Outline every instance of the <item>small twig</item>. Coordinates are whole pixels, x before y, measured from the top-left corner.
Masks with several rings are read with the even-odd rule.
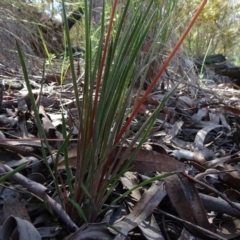
[[[74,232],[75,231],[78,229],[77,225],[73,222],[69,216],[61,206],[60,204],[59,204],[53,199],[48,195],[46,194],[47,188],[40,184],[29,179],[25,177],[21,174],[20,173],[16,173],[12,178],[28,189],[29,192],[31,192],[41,198],[44,199],[51,208],[55,213],[70,229],[70,230]],[[6,164],[2,167],[8,172],[13,171],[13,169],[7,165]]]
[[[170,240],[169,235],[167,231],[167,228],[165,222],[165,216],[166,215],[162,214],[162,223],[164,232],[166,236],[167,240]],[[157,210],[158,210],[158,209],[157,208]]]
[[[125,124],[122,128],[120,132],[115,141],[115,143],[118,143],[121,139],[123,135],[126,131],[132,121],[132,120],[138,111],[140,107],[146,99],[152,90],[163,73],[182,44],[184,40],[188,34],[194,24],[202,11],[204,7],[207,2],[207,0],[202,0],[201,4],[200,4],[198,9],[189,24],[171,52],[163,64],[161,68],[152,80],[150,85],[147,89],[135,108],[133,110]]]
[[[199,226],[185,220],[179,218],[162,210],[158,209],[157,208],[157,212],[158,212],[175,220],[183,223],[195,228],[196,229],[200,230],[206,234],[207,234],[213,237],[221,240],[225,240],[227,238],[224,238],[210,231]]]
[[[209,211],[212,211],[217,212],[223,214],[227,214],[227,215],[235,217],[240,218],[240,212],[238,211],[237,211],[224,200],[220,198],[214,197],[200,193],[199,194],[199,195],[203,204],[205,209]],[[236,205],[240,207],[240,205],[239,203],[235,203]]]
[[[24,150],[24,149],[17,146],[11,145],[0,141],[0,147],[2,147],[4,149],[11,150],[9,151],[17,152],[17,153],[22,155],[23,156],[32,156],[39,160],[42,160],[42,157],[38,156],[38,155],[28,151]],[[4,140],[3,138],[2,140]]]
[[[195,178],[194,178],[183,172],[181,173],[187,178],[202,186],[212,192],[213,192],[219,196],[223,199],[231,205],[229,206],[231,206],[239,211],[240,211],[240,207],[238,206],[233,202],[228,199],[225,195],[213,188],[202,182]]]

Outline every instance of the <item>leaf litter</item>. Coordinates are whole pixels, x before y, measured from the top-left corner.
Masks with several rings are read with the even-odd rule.
[[[159,86],[153,90],[134,119],[132,124],[132,135],[127,139],[124,147],[118,150],[118,158],[127,157],[123,155],[131,142],[131,137],[138,132],[137,124],[142,124],[146,116],[158,106],[171,85],[180,82],[180,86],[174,96],[171,96],[160,113],[147,141],[133,160],[129,170],[121,178],[118,186],[108,200],[110,204],[99,218],[99,222],[86,224],[79,228],[60,205],[60,200],[48,171],[42,161],[42,147],[48,148],[37,135],[37,126],[29,98],[22,75],[15,71],[11,74],[1,65],[2,78],[9,82],[20,83],[1,86],[0,144],[1,151],[0,170],[2,176],[24,163],[28,163],[27,168],[1,184],[0,188],[1,216],[0,220],[2,227],[0,233],[1,239],[7,239],[18,233],[18,239],[93,239],[97,237],[101,239],[234,239],[240,238],[239,225],[240,211],[239,178],[239,154],[240,130],[239,90],[234,89],[230,83],[207,85],[200,82],[196,84],[196,75],[192,83],[190,78],[184,80],[177,78],[177,74],[171,76],[171,82],[165,74],[161,77]],[[40,103],[39,114],[40,118],[51,147],[49,154],[49,163],[53,164],[56,151],[63,139],[61,132],[61,115],[65,116],[69,130],[78,127],[71,83],[67,80],[61,87],[58,81],[48,76],[43,84],[40,76],[30,74],[30,79],[35,79],[32,86],[36,100]],[[76,135],[73,130],[73,135],[69,147],[69,166],[74,169],[76,165]],[[160,173],[170,172],[178,173],[161,180],[135,188],[139,184]],[[61,187],[67,186],[64,176],[65,165],[64,160],[60,158],[57,168],[62,177]],[[134,189],[129,194],[113,204],[114,200],[130,189]],[[43,85],[41,97],[39,94],[42,83]]]

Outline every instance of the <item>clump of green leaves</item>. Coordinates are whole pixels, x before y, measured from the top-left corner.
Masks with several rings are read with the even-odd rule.
[[[119,154],[127,138],[131,134],[128,123],[137,111],[131,104],[132,93],[136,82],[147,71],[150,62],[154,60],[153,53],[158,39],[154,40],[149,52],[145,54],[146,59],[139,61],[141,54],[141,49],[150,31],[156,31],[156,25],[152,25],[159,13],[153,0],[149,1],[135,1],[125,0],[123,5],[118,5],[118,1],[114,1],[110,18],[106,18],[105,1],[102,10],[101,26],[98,32],[98,38],[91,36],[94,30],[91,23],[92,9],[92,1],[84,0],[85,16],[85,45],[84,78],[81,99],[78,83],[76,78],[72,53],[69,51],[69,61],[71,67],[74,91],[79,120],[77,150],[76,172],[74,184],[72,180],[72,175],[68,163],[68,144],[71,134],[67,134],[65,121],[63,117],[63,133],[65,141],[59,149],[57,155],[57,160],[60,154],[64,152],[68,187],[69,192],[68,199],[71,204],[71,208],[63,206],[77,223],[95,221],[102,210],[104,204],[115,188],[121,175],[129,169],[132,161],[146,139],[161,109],[169,95],[165,97],[155,111],[149,115],[139,130],[132,138],[124,153]],[[154,78],[153,83],[157,81],[183,41],[184,37],[178,43],[160,71]],[[161,36],[162,40],[167,41],[169,24],[157,31],[155,36]],[[61,196],[58,184],[57,166],[53,172],[49,168],[60,196]],[[157,5],[159,10],[171,15],[174,7],[168,8]],[[68,49],[71,49],[71,42],[67,27],[65,30]],[[66,23],[66,12],[63,0],[63,16]],[[41,128],[40,137],[47,140]],[[41,124],[39,118],[36,116],[40,128]],[[29,81],[25,70],[25,80]],[[33,106],[35,100],[31,95]],[[35,105],[34,110],[37,115],[37,109]],[[149,87],[146,93],[151,92]]]
[[[77,162],[74,189],[74,195],[70,200],[73,205],[71,212],[72,217],[78,218],[74,215],[76,206],[80,217],[86,221],[94,221],[106,200],[113,190],[118,182],[120,176],[129,169],[131,160],[140,148],[142,143],[144,142],[162,106],[161,104],[154,114],[150,115],[139,131],[132,140],[131,144],[122,157],[117,159],[117,147],[122,146],[128,134],[128,128],[122,136],[120,133],[129,113],[131,112],[131,104],[132,90],[139,76],[139,67],[145,68],[136,64],[140,55],[140,52],[155,16],[155,12],[153,9],[153,1],[145,2],[140,2],[135,8],[132,14],[128,15],[129,8],[134,6],[127,0],[124,7],[118,6],[117,1],[114,2],[109,22],[105,19],[105,5],[103,5],[101,27],[97,47],[93,49],[91,34],[93,30],[91,22],[92,1],[85,1],[85,45],[86,49],[85,58],[85,71],[83,93],[83,100],[79,101],[79,93],[71,53],[70,58],[78,114],[80,124],[79,127],[77,153]],[[66,38],[70,49],[70,37],[66,28]],[[139,142],[138,147],[132,152],[133,147],[136,142]],[[118,13],[117,18],[114,23],[116,10]]]
[[[191,32],[187,38],[184,44],[184,48],[190,56],[201,56],[205,54],[208,47],[211,41],[211,46],[208,51],[208,54],[220,53],[222,54],[234,56],[238,52],[239,46],[238,42],[239,16],[240,4],[235,1],[213,0],[209,0],[206,7],[193,28]],[[178,15],[179,22],[179,26],[176,31],[181,34],[186,24],[192,16],[191,15],[193,11],[197,8],[201,0],[188,1],[184,0],[179,0],[178,3],[179,14]]]

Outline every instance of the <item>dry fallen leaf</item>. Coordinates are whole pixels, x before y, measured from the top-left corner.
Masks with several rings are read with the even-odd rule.
[[[136,227],[143,222],[146,218],[152,214],[154,210],[159,204],[163,198],[166,194],[163,182],[158,181],[151,184],[153,185],[147,190],[144,193],[140,199],[136,204],[133,209],[131,213],[121,220],[121,221],[114,224],[113,227],[118,229],[122,234],[126,236],[128,233],[130,231]],[[121,238],[121,234],[120,234],[114,239],[123,239],[125,238]],[[161,239],[163,238],[158,238]]]
[[[25,239],[32,240],[40,240],[42,239],[40,235],[33,225],[29,222],[25,220],[18,217],[10,216],[4,223],[1,229],[0,230],[0,239],[10,239],[27,240]],[[15,237],[18,236],[17,238]]]
[[[182,219],[195,224],[208,230],[212,230],[209,223],[202,203],[198,193],[193,183],[180,174],[178,175],[173,175],[165,179],[166,187],[167,192],[171,202],[176,210],[181,219]],[[186,224],[185,227],[197,236],[202,237],[206,237],[202,232],[195,228]]]

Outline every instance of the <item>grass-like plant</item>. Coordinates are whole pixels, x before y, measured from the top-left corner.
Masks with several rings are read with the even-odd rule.
[[[118,155],[118,150],[124,143],[129,133],[129,127],[130,123],[144,99],[143,97],[133,110],[130,104],[134,85],[139,78],[139,72],[146,70],[146,64],[138,66],[141,48],[152,25],[156,12],[154,10],[154,1],[135,3],[138,1],[131,2],[128,0],[118,8],[118,0],[113,2],[112,10],[109,22],[106,22],[105,11],[105,5],[103,5],[101,26],[97,48],[93,49],[92,28],[91,20],[92,10],[92,1],[84,0],[85,16],[85,71],[82,101],[79,100],[79,90],[75,74],[72,55],[70,52],[69,56],[72,72],[73,82],[80,125],[79,125],[76,172],[74,187],[74,193],[69,200],[72,204],[70,214],[73,219],[81,218],[84,221],[95,221],[104,204],[114,189],[118,182],[120,176],[129,169],[132,160],[146,139],[156,119],[158,114],[168,97],[166,96],[155,112],[151,114],[134,137],[133,137],[130,145],[124,154],[120,158]],[[149,94],[154,85],[176,52],[199,15],[204,4],[202,4],[194,19],[186,30],[162,68],[159,72],[146,92],[145,97]],[[71,46],[68,29],[65,30],[69,50]],[[66,20],[66,15],[63,1],[64,22]],[[162,28],[165,37],[167,35],[167,28]],[[128,13],[129,9],[135,9],[129,17]],[[138,147],[134,148],[136,143],[138,143]],[[152,47],[154,49],[155,40]],[[172,9],[168,14],[172,13]]]
[[[83,93],[83,101],[79,101],[79,92],[74,70],[71,52],[70,58],[76,102],[80,125],[79,125],[77,161],[74,189],[74,196],[71,200],[74,204],[70,215],[75,218],[74,214],[76,205],[80,206],[83,214],[82,218],[88,221],[94,221],[107,198],[118,182],[119,176],[127,170],[130,162],[131,156],[126,156],[129,160],[123,164],[123,159],[114,160],[116,146],[122,145],[124,141],[124,137],[117,141],[116,140],[129,113],[133,87],[136,81],[136,72],[137,66],[135,64],[153,19],[154,13],[149,16],[153,1],[144,6],[140,4],[131,18],[126,21],[126,17],[130,3],[131,2],[127,0],[122,12],[119,8],[120,16],[113,29],[115,12],[118,5],[116,0],[114,4],[109,22],[106,22],[105,15],[105,5],[103,5],[101,28],[96,54],[93,52],[91,35],[92,31],[91,19],[92,1],[85,1],[85,42],[86,46],[85,61],[85,71]],[[133,144],[142,137],[146,130],[150,130],[153,123],[153,117],[149,117],[149,126],[139,131],[143,133],[133,140]],[[66,28],[66,38],[70,49],[70,40],[68,32]],[[106,36],[105,35],[107,23],[108,29]]]
[[[72,56],[71,52],[69,55],[72,72],[73,82],[80,125],[79,125],[76,172],[74,188],[74,196],[68,200],[73,204],[70,214],[73,219],[78,218],[77,213],[84,221],[95,221],[103,205],[116,186],[121,175],[129,169],[131,161],[147,137],[155,121],[160,110],[167,98],[165,98],[153,114],[151,114],[133,139],[130,145],[123,156],[117,159],[117,147],[121,147],[129,134],[129,126],[123,130],[123,126],[129,114],[132,110],[131,104],[132,91],[135,84],[139,77],[139,72],[144,71],[145,65],[140,66],[137,64],[141,49],[151,26],[156,13],[153,9],[153,1],[145,2],[136,1],[132,3],[128,0],[122,5],[118,6],[118,1],[114,1],[109,22],[106,22],[105,13],[106,6],[103,4],[101,27],[96,52],[94,52],[91,35],[93,31],[91,21],[92,1],[85,1],[85,45],[86,49],[85,58],[85,71],[83,93],[82,101],[79,100],[79,90],[75,74]],[[65,29],[68,48],[71,47],[68,29]],[[135,9],[129,17],[128,13],[129,9]],[[66,16],[63,2],[64,21],[66,21]],[[138,141],[138,148],[133,147]]]
[[[92,8],[92,0],[84,0],[85,20],[85,43],[84,80],[80,98],[79,84],[76,78],[72,53],[68,52],[72,75],[73,84],[79,121],[78,133],[76,171],[74,185],[72,181],[72,175],[68,163],[67,145],[71,134],[67,134],[66,125],[63,117],[63,133],[65,140],[58,151],[56,159],[59,159],[60,152],[64,154],[69,194],[65,193],[69,202],[63,201],[63,206],[68,212],[73,220],[79,223],[95,221],[101,212],[104,204],[117,185],[120,176],[130,168],[132,161],[147,138],[159,112],[171,93],[167,94],[155,111],[149,115],[138,132],[133,136],[129,145],[124,154],[118,155],[127,138],[131,133],[129,126],[138,109],[157,81],[183,41],[201,10],[199,10],[191,23],[154,79],[141,100],[133,106],[131,104],[132,92],[136,82],[149,65],[146,61],[139,61],[141,49],[148,33],[156,16],[154,1],[135,1],[125,0],[123,5],[119,5],[117,0],[113,1],[112,12],[108,21],[105,13],[106,6],[103,0],[101,25],[98,37],[98,43],[92,42],[97,40],[92,38],[93,31],[91,22]],[[21,52],[18,45],[18,50],[21,60],[26,81],[39,129],[40,135],[47,142],[46,136],[41,128],[41,124],[35,104]],[[58,177],[56,165],[53,172],[45,161],[57,187],[58,183]],[[67,47],[71,49],[69,30],[65,28]],[[64,21],[67,22],[64,0],[62,0]],[[163,28],[164,33],[167,37],[167,28]],[[133,9],[132,14],[128,15],[129,9]],[[150,61],[151,54],[147,54],[148,60]],[[149,51],[154,48],[155,41]]]
[[[153,1],[146,2],[142,2],[136,7],[131,19],[126,22],[127,11],[130,4],[130,0],[126,1],[123,10],[120,15],[117,25],[113,29],[113,22],[118,1],[114,1],[107,31],[106,37],[104,37],[105,29],[105,6],[103,6],[101,32],[97,52],[93,58],[91,44],[91,21],[92,1],[85,1],[85,40],[86,44],[85,67],[85,75],[83,93],[83,99],[81,103],[78,99],[78,90],[74,75],[74,67],[72,72],[80,122],[77,152],[77,168],[74,189],[74,200],[77,205],[82,207],[82,213],[85,214],[84,219],[91,221],[95,220],[104,203],[118,182],[120,176],[129,168],[131,161],[147,137],[156,119],[159,112],[167,97],[163,100],[161,104],[143,125],[133,139],[129,147],[120,159],[117,159],[117,146],[122,146],[129,130],[129,124],[141,103],[145,100],[142,98],[140,102],[134,110],[126,123],[125,122],[129,113],[132,90],[138,76],[136,73],[137,66],[137,59],[154,17],[154,12],[150,11],[153,5]],[[151,91],[151,87],[155,84],[169,62],[178,49],[202,10],[207,1],[203,1],[199,9],[190,24],[166,61],[163,68],[159,72],[146,92],[145,97]],[[69,47],[70,47],[69,33],[66,28],[66,34]],[[132,152],[133,146],[138,141],[138,147]]]

